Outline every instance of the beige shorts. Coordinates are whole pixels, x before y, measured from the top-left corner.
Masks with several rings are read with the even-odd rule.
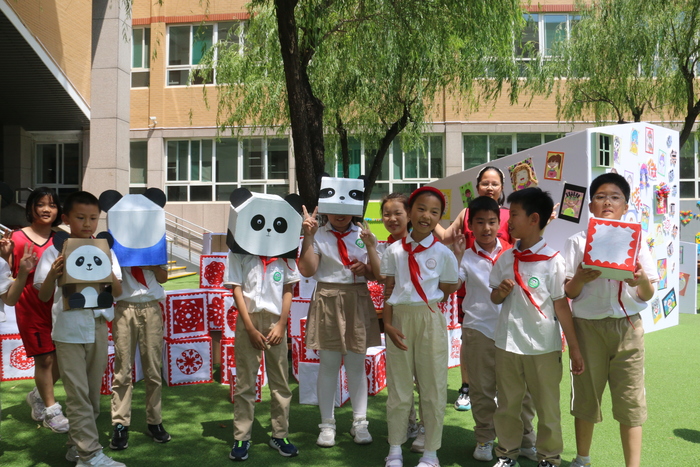
[[[612,402],[613,417],[620,423],[629,426],[641,426],[647,418],[647,412],[644,383],[644,331],[641,317],[637,314],[630,316],[631,325],[626,318],[607,318],[599,320],[574,319],[576,333],[585,365],[584,373],[577,376],[572,375],[571,414],[576,417],[592,423],[602,422],[601,401],[605,386],[609,383]]]
[[[365,283],[347,284],[324,283],[318,282],[308,313],[306,335],[306,345],[309,349],[335,351],[345,354],[352,352],[365,355],[367,347],[382,345],[377,314]]]

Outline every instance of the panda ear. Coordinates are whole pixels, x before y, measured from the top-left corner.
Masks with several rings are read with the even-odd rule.
[[[245,201],[254,195],[246,188],[241,187],[236,189],[231,193],[230,198],[230,202],[233,207],[237,207],[244,203]]]
[[[362,175],[357,178],[363,181],[363,188],[366,190],[368,182],[368,177],[364,175]]]
[[[143,195],[157,205],[163,208],[165,205],[167,200],[165,194],[162,190],[158,188],[153,187],[147,189]]]
[[[14,190],[8,185],[3,182],[0,182],[0,188],[1,206],[4,208],[15,202]]]
[[[99,205],[101,209],[106,212],[110,210],[122,197],[122,196],[118,191],[114,190],[106,190],[100,195],[99,200]]]
[[[66,232],[62,230],[60,230],[54,234],[53,239],[53,245],[59,253],[61,253],[63,248],[63,245],[66,239],[68,239],[70,235]]]
[[[303,201],[301,197],[297,194],[294,193],[287,195],[284,199],[292,206],[294,210],[301,214],[303,213]]]
[[[330,178],[331,176],[327,172],[323,172],[322,174],[318,176],[317,183],[320,188],[322,181],[323,178]]]
[[[101,239],[106,239],[108,243],[110,248],[112,248],[114,241],[113,236],[108,232],[104,231],[99,233],[96,236],[96,238]]]

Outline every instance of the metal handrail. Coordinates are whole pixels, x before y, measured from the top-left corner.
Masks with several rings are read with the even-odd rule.
[[[166,230],[168,233],[166,236],[170,244],[169,258],[173,258],[173,247],[176,245],[183,248],[187,251],[187,261],[193,264],[193,254],[198,258],[203,253],[203,237],[205,233],[212,233],[208,229],[168,212],[166,212]],[[188,227],[187,224],[195,228]]]

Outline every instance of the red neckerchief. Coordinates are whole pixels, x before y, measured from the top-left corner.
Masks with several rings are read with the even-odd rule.
[[[391,244],[397,241],[392,235],[389,235],[386,241],[388,243],[386,244]]]
[[[618,296],[618,302],[622,309],[625,314],[627,320],[634,330],[635,329],[636,329],[631,321],[631,320],[624,306],[621,298],[622,294],[623,286],[623,281],[619,281]]]
[[[265,274],[268,265],[274,262],[279,258],[275,257],[272,257],[260,256],[263,266],[263,274]]]
[[[337,238],[337,245],[339,254],[342,264],[347,267],[353,264],[349,257],[346,245],[342,239],[353,231],[349,228],[346,232],[342,233],[338,232],[334,230],[328,230]]]
[[[401,239],[403,248],[408,254],[408,262],[410,274],[410,278],[412,283],[419,295],[432,311],[433,313],[434,311],[430,306],[426,295],[421,285],[420,280],[421,279],[420,268],[415,258],[415,254],[419,253],[428,249],[438,242],[438,238],[434,237],[432,243],[427,247],[425,247],[419,243],[417,247],[413,250],[411,250],[411,244],[406,242],[406,237]]]
[[[141,267],[134,266],[131,267],[131,272],[136,281],[141,284],[145,287],[148,288],[147,282],[144,276],[143,269],[142,271]]]
[[[548,260],[556,256],[558,252],[553,255],[549,256],[546,255],[533,253],[529,249],[522,252],[515,248],[513,249],[514,263],[513,265],[515,281],[522,289],[529,300],[535,307],[543,317],[547,318],[535,301],[530,292],[524,283],[520,275],[518,267],[520,261],[527,262],[536,262]],[[545,244],[542,248],[544,248]]]
[[[488,261],[493,265],[496,262],[503,252],[510,248],[511,246],[510,244],[499,237],[495,237],[502,249],[498,253],[495,258],[493,258],[486,254],[481,250],[477,251],[476,246],[476,242],[473,243],[471,248],[473,252],[479,256],[484,258]]]

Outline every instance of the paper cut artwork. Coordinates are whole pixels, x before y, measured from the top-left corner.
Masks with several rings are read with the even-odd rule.
[[[657,260],[657,270],[659,278],[658,289],[661,290],[667,288],[668,277],[667,272],[667,259],[666,258]]]
[[[638,155],[639,135],[638,131],[634,128],[631,133],[630,144],[630,153],[636,155]]]
[[[107,232],[98,233],[97,238],[84,239],[80,238],[71,238],[67,232],[60,231],[54,235],[53,245],[61,254],[64,258],[64,272],[59,277],[57,284],[62,287],[64,310],[92,308],[110,308],[113,304],[113,296],[104,289],[112,283],[112,263],[110,247],[113,243],[112,236]]]
[[[652,128],[646,127],[645,130],[645,149],[646,153],[653,153],[654,151],[654,131]]]
[[[664,312],[664,317],[668,317],[671,312],[675,309],[677,305],[677,301],[675,291],[673,288],[663,297],[662,304]]]
[[[474,190],[473,183],[470,181],[460,187],[460,193],[462,198],[463,206],[466,208],[473,199],[477,196],[475,195],[476,191]]]
[[[514,191],[517,191],[525,188],[538,186],[538,181],[535,174],[532,158],[528,158],[509,167],[508,168]]]
[[[572,222],[579,223],[583,204],[585,200],[586,188],[579,186],[565,183],[560,206],[559,218]]]
[[[254,193],[245,188],[238,188],[231,193],[230,200],[231,204],[229,218],[227,237],[227,245],[233,253],[262,256],[296,259],[302,223],[302,201],[299,195],[291,194],[283,199],[279,195]]]
[[[661,305],[658,297],[654,297],[651,303],[651,307],[653,319],[654,323],[657,323],[663,316],[662,312],[661,311]]]
[[[583,267],[596,269],[601,271],[601,277],[608,279],[621,280],[633,278],[641,239],[641,225],[639,224],[607,219],[591,218],[588,226],[586,246],[584,250]]]
[[[144,194],[128,194],[123,196],[116,190],[107,190],[100,195],[99,200],[101,209],[107,212],[107,227],[114,240],[112,248],[119,262],[122,267],[166,265],[168,260],[167,251],[165,211],[166,197],[164,192],[157,188],[148,188]]]
[[[649,159],[647,163],[647,167],[648,179],[653,181],[657,179],[657,166],[653,159]]]
[[[332,214],[358,216],[362,216],[364,207],[364,179],[358,179],[338,178],[330,177],[322,177],[319,194],[318,207],[318,212],[322,214]]]
[[[679,295],[681,296],[685,296],[686,290],[688,285],[690,281],[690,274],[682,272],[680,272],[679,275]]]
[[[642,206],[641,215],[641,224],[642,228],[644,231],[648,231],[649,225],[650,215],[651,211],[649,206],[645,205]]]
[[[559,152],[548,151],[547,154],[545,171],[544,178],[548,180],[560,181],[562,174],[564,157],[565,153]]]

